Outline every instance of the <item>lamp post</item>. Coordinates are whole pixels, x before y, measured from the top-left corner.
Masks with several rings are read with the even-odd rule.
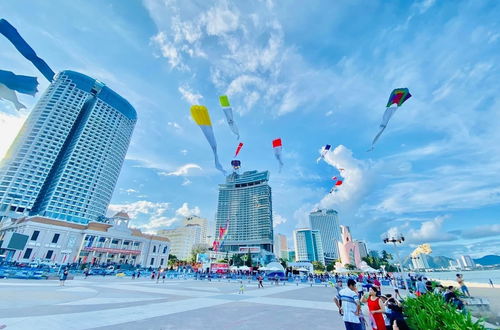
[[[404,268],[399,255],[399,252],[397,248],[397,243],[401,244],[403,243],[405,239],[403,235],[401,235],[397,237],[387,237],[383,239],[384,244],[392,243],[394,246],[399,265],[398,264],[398,268],[403,278],[403,288],[407,290],[406,277],[404,272]]]

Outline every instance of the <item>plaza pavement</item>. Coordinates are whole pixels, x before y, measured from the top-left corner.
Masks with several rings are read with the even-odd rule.
[[[265,289],[258,289],[255,282],[250,283],[245,282],[245,294],[238,294],[240,282],[182,280],[172,280],[166,279],[164,283],[142,278],[138,279],[106,277],[90,277],[86,279],[80,278],[66,282],[66,286],[60,288],[59,281],[37,280],[0,280],[0,326],[5,325],[5,330],[24,329],[135,329],[294,329],[343,329],[343,322],[332,299],[336,292],[335,288],[320,286],[309,287],[309,284],[277,286],[265,283]]]

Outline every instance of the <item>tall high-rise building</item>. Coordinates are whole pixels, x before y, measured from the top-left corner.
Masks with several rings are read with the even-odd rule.
[[[472,268],[476,266],[475,263],[472,258],[468,255],[462,255],[458,260],[457,258],[458,263],[461,268]]]
[[[314,261],[318,261],[325,264],[324,252],[323,250],[322,241],[319,230],[303,229],[294,230],[295,258],[297,262],[306,261],[310,262]]]
[[[72,222],[85,223],[102,219],[108,207],[130,140],[137,117],[135,109],[123,98],[102,83],[85,75],[72,71],[62,71],[56,77],[34,107],[5,157],[0,164],[0,219],[7,217],[20,217],[26,215],[38,215]]]
[[[327,263],[333,262],[334,260],[339,259],[338,243],[340,240],[340,229],[337,211],[329,209],[324,209],[320,210],[314,211],[309,214],[311,229],[320,231],[321,239],[323,246],[324,256]]]
[[[226,184],[219,184],[219,190],[218,205],[216,217],[216,224],[215,237],[217,237],[219,228],[227,228],[227,232],[223,243],[221,247],[221,251],[229,251],[238,252],[240,248],[253,247],[254,251],[259,249],[273,252],[273,236],[272,205],[271,188],[268,184],[269,178],[269,172],[248,171],[241,174],[235,172],[226,177]]]
[[[424,254],[420,254],[415,257],[412,257],[412,265],[414,269],[427,269],[431,268],[429,264],[429,259],[428,255]]]
[[[279,234],[275,234],[274,239],[274,253],[277,258],[281,258],[287,260],[288,260],[288,251],[287,238],[285,235],[281,234],[277,233]]]
[[[209,244],[208,239],[207,241],[207,236],[208,220],[195,215],[193,215],[184,218],[184,226],[195,225],[196,225],[200,226],[201,230],[201,242],[199,243],[205,243]]]
[[[357,240],[355,240],[356,245],[357,244],[360,256],[360,258],[364,258],[368,256],[368,252],[367,247],[365,242]]]

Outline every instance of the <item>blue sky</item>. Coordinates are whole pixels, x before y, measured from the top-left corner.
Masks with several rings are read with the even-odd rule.
[[[271,170],[275,231],[292,237],[292,230],[307,225],[307,214],[318,206],[338,209],[341,223],[350,225],[354,238],[366,240],[370,249],[382,249],[381,237],[387,232],[402,232],[408,237],[407,251],[419,243],[431,243],[435,255],[469,254],[476,256],[499,252],[500,234],[500,103],[499,97],[500,3],[496,1],[316,1],[300,4],[288,1],[231,2],[227,1],[20,1],[1,1],[0,14],[11,22],[55,71],[73,69],[99,79],[128,99],[137,109],[139,120],[112,200],[111,211],[125,209],[134,216],[133,224],[149,231],[177,226],[183,215],[198,214],[213,221],[216,211],[217,185],[225,179],[214,169],[211,151],[199,128],[189,118],[189,105],[201,102],[210,109],[221,160],[228,170],[237,142],[226,124],[218,102],[218,95],[229,94],[244,146],[240,157],[244,170]],[[30,109],[17,112],[10,104],[0,101],[0,153],[4,153],[38,96],[20,98]],[[373,152],[366,152],[378,127],[391,89],[407,86],[414,96],[397,111]],[[0,37],[0,67],[20,74],[37,75],[35,69],[20,57],[7,41]],[[280,174],[272,152],[271,140],[281,136],[285,166]],[[328,194],[339,168],[344,168],[344,184],[335,194]],[[324,162],[315,163],[322,145],[333,145]],[[48,85],[40,76],[41,90]]]

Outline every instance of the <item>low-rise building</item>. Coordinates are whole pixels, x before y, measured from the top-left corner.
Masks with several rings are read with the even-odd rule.
[[[19,219],[13,219],[10,224],[4,225],[0,230],[0,238],[10,231],[30,236],[25,247],[13,256],[12,261],[25,262],[37,261],[60,264],[75,263],[90,263],[94,265],[109,264],[126,264],[157,268],[167,266],[170,247],[170,242],[168,238],[142,233],[139,229],[129,228],[129,217],[125,212],[120,212],[106,222],[90,222],[85,225],[38,216],[26,217]]]

